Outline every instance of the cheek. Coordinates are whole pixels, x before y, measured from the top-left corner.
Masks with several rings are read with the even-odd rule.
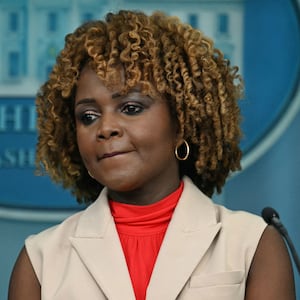
[[[165,118],[159,125],[158,123],[158,128],[161,128],[161,132],[160,136],[162,140],[166,143],[173,145],[175,148],[177,137],[177,133],[175,123],[173,125],[172,121]],[[159,132],[159,129],[157,129],[157,132]]]
[[[76,135],[77,139],[77,143],[80,154],[84,162],[86,162],[86,158],[89,156],[89,152],[91,148],[89,146],[91,142],[90,139],[89,135],[83,130],[79,128],[77,128]]]
[[[140,135],[141,139],[143,139],[145,147],[148,147],[148,150],[152,149],[153,150],[157,149],[158,151],[171,152],[173,153],[175,149],[176,145],[176,131],[173,125],[168,122],[164,121],[165,122],[158,122],[152,123],[151,125],[153,126],[146,126],[143,131],[142,130]]]

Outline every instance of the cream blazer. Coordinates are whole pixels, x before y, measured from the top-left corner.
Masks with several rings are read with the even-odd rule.
[[[244,299],[245,284],[250,265],[258,243],[266,225],[260,217],[244,212],[234,212],[215,204],[208,198],[193,184],[189,178],[184,178],[184,189],[168,228],[157,259],[147,291],[146,300],[202,299],[207,300],[235,300]],[[85,210],[70,217],[60,224],[36,235],[27,238],[25,244],[31,261],[41,286],[42,300],[100,300],[104,299],[121,300],[131,300],[135,298],[124,256],[106,196],[108,190],[104,189],[96,201]]]

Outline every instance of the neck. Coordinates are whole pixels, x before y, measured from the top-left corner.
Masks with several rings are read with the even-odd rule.
[[[176,190],[180,186],[180,181],[179,177],[176,177],[166,183],[153,181],[141,187],[128,191],[118,191],[108,190],[109,198],[115,201],[128,204],[137,205],[148,205],[157,202]]]

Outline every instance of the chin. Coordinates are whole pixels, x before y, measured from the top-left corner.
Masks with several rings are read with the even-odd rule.
[[[103,185],[107,187],[110,190],[118,192],[129,192],[134,190],[138,188],[139,186],[139,185],[136,181],[128,180],[124,180],[124,176],[123,178],[119,178],[107,180],[107,179],[101,182],[102,184]]]

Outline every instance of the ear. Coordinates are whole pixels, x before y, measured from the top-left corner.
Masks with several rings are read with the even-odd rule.
[[[178,146],[181,143],[183,136],[182,132],[181,132],[178,120],[174,120],[174,147]]]
[[[184,138],[184,132],[182,127],[181,129],[181,126],[178,120],[176,120],[175,123],[175,130],[176,142],[175,146],[177,146],[182,143],[182,141]]]

